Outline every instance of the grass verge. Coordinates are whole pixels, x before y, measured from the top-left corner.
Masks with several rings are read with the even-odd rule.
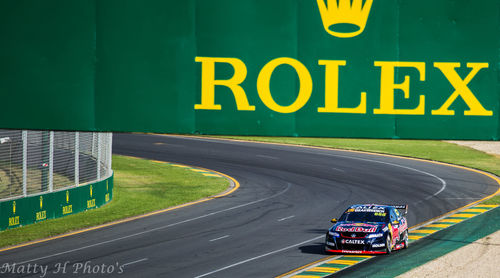
[[[228,188],[229,180],[219,177],[208,177],[188,169],[175,167],[164,163],[160,163],[142,159],[113,155],[113,168],[115,172],[113,199],[110,203],[98,209],[93,210],[57,219],[48,220],[43,222],[0,232],[0,247],[4,247],[38,239],[45,238],[80,229],[94,226],[129,217],[197,200],[217,194]]]
[[[411,157],[443,162],[464,166],[488,172],[500,176],[500,157],[492,155],[470,148],[461,146],[454,144],[441,141],[425,140],[402,140],[380,139],[347,139],[325,138],[272,137],[231,136],[218,136],[216,137],[230,139],[288,144],[323,147],[339,149],[354,150]],[[500,204],[500,195],[498,195],[484,202],[486,204]]]

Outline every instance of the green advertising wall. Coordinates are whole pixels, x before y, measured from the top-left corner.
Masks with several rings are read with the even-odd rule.
[[[97,208],[111,201],[113,197],[113,175],[111,177],[103,181],[55,192],[13,200],[0,202],[0,231],[3,230],[40,222],[49,219],[57,218],[92,209]]]
[[[8,128],[221,134],[390,138],[465,139],[499,140],[500,71],[500,3],[496,0],[428,0],[414,1],[392,0],[211,0],[108,0],[42,1],[12,0],[0,2],[0,92],[3,105],[0,111],[0,128]]]

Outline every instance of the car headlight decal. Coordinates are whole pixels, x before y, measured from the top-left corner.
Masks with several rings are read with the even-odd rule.
[[[335,232],[329,231],[329,235],[334,237],[338,237],[341,235],[339,233]]]
[[[383,237],[383,233],[377,233],[375,234],[370,234],[366,237],[369,238],[374,238]]]

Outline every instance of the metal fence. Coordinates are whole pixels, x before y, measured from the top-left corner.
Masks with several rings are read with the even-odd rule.
[[[64,188],[73,187],[105,179],[112,175],[111,158],[112,133],[82,132],[9,130],[0,130],[0,200],[5,200],[56,191]]]

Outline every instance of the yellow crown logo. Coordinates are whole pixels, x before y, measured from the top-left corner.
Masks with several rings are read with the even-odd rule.
[[[331,35],[342,38],[347,38],[354,37],[360,34],[364,31],[373,1],[374,0],[366,0],[363,6],[363,0],[317,0],[318,5],[325,30]],[[326,6],[325,1],[327,1],[328,6]]]

